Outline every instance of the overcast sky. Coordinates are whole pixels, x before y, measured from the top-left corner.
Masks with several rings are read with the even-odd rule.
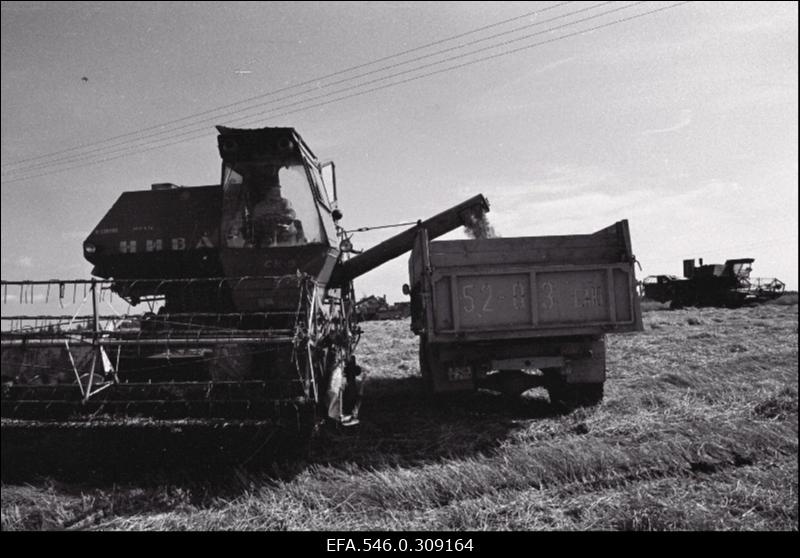
[[[695,2],[628,19],[677,2],[582,2],[160,3],[2,2],[2,279],[88,278],[91,267],[82,257],[82,242],[120,194],[159,182],[195,185],[218,183],[221,170],[213,125],[295,127],[320,158],[336,160],[341,204],[347,229],[426,218],[479,192],[490,198],[492,223],[502,236],[590,233],[623,218],[630,221],[634,252],[644,268],[638,275],[681,274],[683,258],[703,257],[707,263],[742,257],[756,257],[753,276],[779,276],[792,290],[798,287],[798,10],[796,2]],[[404,300],[400,287],[407,279],[406,255],[356,281],[357,294],[387,294],[390,300]],[[355,235],[356,247],[366,248],[396,232],[391,229]],[[337,73],[412,49],[412,53]],[[267,95],[302,82],[304,86]]]

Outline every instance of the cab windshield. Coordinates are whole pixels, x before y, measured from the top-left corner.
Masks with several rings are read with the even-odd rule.
[[[743,278],[745,279],[749,277],[751,270],[751,263],[734,263],[733,266],[733,272],[736,277]]]
[[[260,248],[294,246],[325,242],[318,211],[304,166],[300,163],[283,166],[262,163],[225,164],[223,171],[223,200],[222,229],[223,241],[228,248]]]

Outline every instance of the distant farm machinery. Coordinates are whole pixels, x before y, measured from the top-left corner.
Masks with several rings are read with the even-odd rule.
[[[760,303],[780,297],[785,292],[785,283],[775,278],[750,278],[753,258],[730,259],[723,264],[704,264],[701,258],[697,267],[694,259],[683,260],[684,277],[677,277],[669,275],[647,276],[643,281],[643,293],[645,297],[663,303],[669,302],[671,308],[714,306],[735,308],[752,303]]]

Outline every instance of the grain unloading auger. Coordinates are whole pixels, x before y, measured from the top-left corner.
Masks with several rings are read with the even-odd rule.
[[[332,164],[322,165],[292,128],[236,129],[219,127],[218,145],[222,160],[221,184],[191,187],[155,183],[150,190],[124,192],[83,243],[84,257],[94,265],[91,280],[2,281],[4,307],[13,302],[84,301],[82,313],[2,316],[2,470],[19,463],[19,445],[35,459],[52,432],[90,429],[96,438],[115,441],[113,452],[133,451],[135,436],[117,434],[142,427],[185,434],[192,429],[213,426],[221,432],[216,448],[239,436],[244,426],[306,434],[321,417],[348,422],[358,404],[353,388],[357,368],[354,353],[360,334],[354,312],[353,279],[411,249],[420,227],[432,239],[475,220],[489,208],[482,195],[475,196],[355,256],[342,226]],[[145,305],[147,310],[108,315],[102,302],[113,294],[135,308]]]

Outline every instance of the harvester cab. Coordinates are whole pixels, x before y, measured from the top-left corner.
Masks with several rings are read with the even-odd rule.
[[[219,127],[218,146],[223,161],[220,185],[187,188],[161,183],[150,190],[124,193],[85,241],[84,256],[95,266],[92,275],[120,280],[154,277],[191,278],[279,275],[301,272],[326,285],[339,256],[336,221],[342,216],[322,179],[321,165],[299,135],[292,128],[270,128],[259,130],[242,130]],[[257,299],[231,301],[231,311],[250,311],[271,306],[272,300]],[[134,292],[122,291],[123,295],[140,296],[149,285],[141,283]]]
[[[749,288],[750,284],[750,275],[752,268],[753,258],[748,258],[744,259],[727,260],[724,265],[723,276],[730,276],[735,280],[739,288]]]
[[[700,258],[697,266],[694,259],[688,259],[683,262],[685,277],[689,278],[706,279],[712,278],[729,280],[733,284],[747,284],[754,260],[753,258],[747,258],[728,260],[723,264],[704,264],[703,259]]]
[[[330,198],[321,177],[321,167],[311,151],[293,129],[272,129],[270,135],[254,137],[241,131],[220,127],[219,147],[223,162],[221,185],[223,192],[221,224],[224,245],[228,248],[258,248],[297,247],[310,244],[328,247],[335,244],[336,233],[334,220],[342,215],[333,213],[336,201]]]

